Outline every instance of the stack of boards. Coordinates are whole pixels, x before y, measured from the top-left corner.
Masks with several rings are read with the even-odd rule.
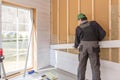
[[[46,72],[46,73],[40,76],[38,80],[58,80],[57,76],[50,72]]]

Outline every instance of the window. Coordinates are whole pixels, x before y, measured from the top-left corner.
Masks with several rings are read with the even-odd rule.
[[[28,51],[28,47],[29,49],[30,55],[29,56],[28,64],[28,68],[31,68],[32,66],[32,49],[31,47],[29,48],[29,45],[28,45],[30,41],[32,28],[32,23],[33,19],[32,18],[33,14],[31,9],[26,9],[18,7],[9,6],[5,5],[2,5],[2,38],[3,36],[2,46],[4,50],[5,59],[4,61],[5,69],[7,73],[10,72],[16,71],[20,70],[24,68],[26,59],[26,55]]]

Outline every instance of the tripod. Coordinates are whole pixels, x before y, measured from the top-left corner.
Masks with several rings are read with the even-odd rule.
[[[4,80],[2,78],[2,73],[1,73],[3,70],[4,79],[7,80],[8,80],[6,76],[6,75],[3,62],[4,58],[4,56],[0,56],[0,80]],[[1,72],[1,70],[2,70],[2,71]]]

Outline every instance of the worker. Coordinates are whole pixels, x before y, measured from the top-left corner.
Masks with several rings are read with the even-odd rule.
[[[78,20],[80,24],[80,25],[76,27],[75,40],[74,47],[79,49],[79,53],[80,52],[78,57],[79,61],[78,72],[78,80],[85,80],[85,75],[87,62],[88,58],[89,58],[91,66],[92,72],[92,80],[101,80],[100,73],[100,59],[99,54],[100,52],[99,41],[102,41],[106,35],[106,33],[104,29],[95,21],[88,21],[86,15],[82,13],[81,13],[77,15],[78,19]]]

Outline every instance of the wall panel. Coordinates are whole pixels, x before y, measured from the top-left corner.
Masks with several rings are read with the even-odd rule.
[[[101,59],[106,60],[110,60],[110,56],[109,58],[110,52],[109,54],[109,49],[101,49],[100,55]]]
[[[118,0],[112,0],[111,9],[111,22],[112,20],[111,25],[111,40],[118,40],[119,38],[119,33],[118,35],[119,29],[118,24],[119,26],[118,21],[119,14],[118,11]]]
[[[58,0],[51,0],[51,44],[57,44],[58,43],[57,40],[58,38],[57,27],[58,29],[57,24],[57,4]]]
[[[69,24],[68,22],[69,26],[69,43],[74,42],[74,40],[75,30],[78,24],[77,16],[78,14],[78,0],[69,0]]]
[[[85,13],[88,18],[88,20],[92,20],[92,0],[81,0],[80,3],[80,12],[84,13],[84,15]]]
[[[119,40],[119,36],[120,34],[118,34],[119,32],[119,27],[120,29],[119,22],[119,9],[118,11],[119,7],[118,5],[119,5],[118,1],[119,3],[119,0],[111,0],[111,40]],[[120,53],[118,48],[114,48],[116,49],[111,49],[111,61],[115,62],[119,62],[119,57]]]
[[[119,7],[120,0],[68,0],[68,6],[67,5],[67,0],[58,0],[60,1],[59,5],[60,4],[59,8],[60,10],[59,15],[60,15],[58,20],[59,20],[59,39],[60,43],[73,43],[74,41],[75,33],[75,29],[78,24],[77,19],[77,15],[79,12],[84,13],[85,13],[88,18],[88,20],[96,20],[105,30],[107,34],[104,40],[119,40],[120,38],[120,29],[119,25],[120,19],[119,17],[120,13]],[[107,60],[115,62],[119,62],[120,60],[120,49],[116,48],[112,49],[101,49],[101,54],[100,52],[101,58],[102,59]],[[77,52],[74,50],[66,50],[69,51],[75,53]],[[56,25],[55,22],[54,20],[54,25]],[[56,14],[55,12],[54,16]],[[68,9],[66,8],[68,7]],[[56,31],[56,28],[55,29]]]
[[[107,34],[106,39],[109,39],[108,33],[109,31],[109,0],[101,0],[103,1],[99,0],[95,0],[95,4],[94,2],[95,5],[94,10],[95,8],[94,13],[95,11],[94,15],[95,14],[94,16],[96,21],[99,22],[102,27],[106,30]]]
[[[107,0],[101,0],[103,1],[99,0],[93,0],[95,1],[94,4],[95,4],[94,9],[94,17],[97,22],[104,28],[107,34],[106,37],[107,41],[109,39],[109,35],[108,37],[109,33],[108,35],[109,31],[109,1]],[[110,54],[109,49],[104,49],[101,51],[101,55],[102,59],[109,60],[110,60]]]
[[[59,0],[59,42],[62,43],[67,43],[67,0]]]
[[[53,0],[53,8],[52,6],[53,10],[53,16],[54,14],[53,18],[54,22],[53,23],[53,34],[57,34],[57,0]]]

